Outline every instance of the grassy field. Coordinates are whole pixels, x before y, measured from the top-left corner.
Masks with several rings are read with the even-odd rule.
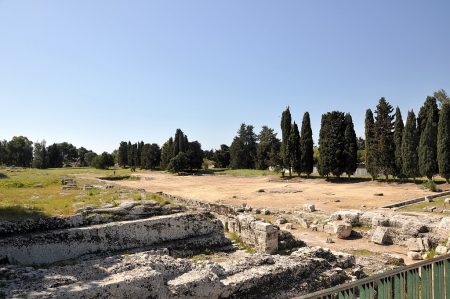
[[[100,184],[94,177],[114,177],[114,170],[99,170],[91,168],[65,168],[38,170],[39,169],[26,169],[17,168],[13,169],[0,169],[0,219],[9,220],[47,216],[62,215],[71,215],[78,209],[89,206],[98,206],[105,203],[110,203],[115,204],[120,197],[121,188],[82,190],[62,190],[61,178],[66,177],[74,177],[77,181],[77,185],[82,188],[84,184]],[[123,176],[131,174],[130,170],[124,169],[115,170],[115,176]],[[140,193],[131,193],[126,195],[131,199],[140,200]],[[92,178],[83,178],[89,176]]]
[[[440,197],[433,199],[433,202],[421,202],[411,205],[400,208],[399,211],[406,212],[425,212],[424,209],[426,208],[435,207],[439,209],[450,209],[450,205],[448,205],[444,206],[444,201],[446,198],[450,198],[450,196],[446,196]]]

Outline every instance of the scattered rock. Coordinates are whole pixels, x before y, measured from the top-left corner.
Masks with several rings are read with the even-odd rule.
[[[385,245],[388,244],[389,239],[387,235],[388,229],[389,228],[378,226],[375,230],[372,236],[372,242],[373,242],[377,244]]]
[[[304,204],[303,206],[303,210],[307,211],[308,212],[312,212],[316,211],[315,206],[314,204]]]
[[[271,211],[267,209],[263,209],[262,208],[261,213],[265,215],[270,215],[271,213]]]
[[[282,218],[279,218],[276,220],[276,224],[281,225],[287,223],[287,220],[286,219],[281,217]]]
[[[38,184],[33,185],[33,188],[43,188],[44,187],[43,184],[40,183]]]
[[[418,252],[413,251],[409,251],[407,254],[408,257],[412,260],[421,260],[423,259],[422,255]]]
[[[436,210],[436,206],[429,206],[431,207],[426,207],[422,209],[426,212],[434,212]]]
[[[374,196],[384,196],[384,194],[382,193],[374,193]]]
[[[438,245],[435,250],[436,254],[440,255],[444,255],[447,254],[448,250],[448,248],[447,247],[442,245]]]
[[[407,240],[405,244],[407,247],[409,251],[418,252],[424,252],[429,250],[430,248],[430,243],[428,238],[411,238]]]
[[[444,201],[444,204],[447,204],[445,205],[450,204],[450,198],[446,198]]]
[[[261,209],[257,208],[255,210],[255,214],[261,214]]]
[[[329,236],[326,240],[326,243],[336,243],[331,239],[333,238],[329,238]]]
[[[331,222],[325,225],[324,229],[326,232],[334,234],[337,238],[341,239],[345,239],[349,237],[351,234],[352,230],[352,226],[350,223],[343,221],[334,221],[336,222]]]
[[[263,193],[266,191],[263,189],[258,189],[257,192],[259,193]]]
[[[433,202],[434,200],[430,197],[426,196],[424,200],[426,202]]]
[[[284,227],[284,229],[288,230],[292,230],[293,228],[293,227],[292,223],[286,223]]]

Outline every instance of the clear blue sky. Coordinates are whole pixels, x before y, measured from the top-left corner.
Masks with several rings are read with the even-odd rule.
[[[0,139],[9,139],[15,135],[25,135],[33,141],[44,139],[49,143],[66,141],[101,152],[116,149],[121,140],[156,142],[161,144],[180,127],[191,140],[199,140],[205,149],[217,147],[222,143],[230,144],[241,122],[254,125],[257,133],[262,125],[267,125],[279,131],[280,113],[289,104],[294,118],[299,124],[304,111],[310,112],[316,142],[322,113],[333,110],[351,112],[358,135],[362,135],[365,109],[374,107],[382,95],[394,106],[400,106],[405,118],[408,109],[417,110],[428,95],[443,87],[450,93],[450,1],[369,1],[361,0],[299,1],[213,1],[209,0],[113,1],[76,0],[70,1],[0,0]]]

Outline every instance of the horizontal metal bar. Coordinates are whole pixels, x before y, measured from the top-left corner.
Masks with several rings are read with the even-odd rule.
[[[396,275],[413,269],[417,269],[423,266],[431,265],[437,262],[448,260],[450,260],[450,254],[446,254],[448,255],[443,255],[430,260],[423,261],[410,265],[402,267],[397,268],[389,271],[364,278],[363,279],[336,286],[328,289],[319,291],[298,297],[298,299],[312,299],[334,294],[338,292],[343,291],[349,289],[356,288],[364,284],[371,283],[378,281],[382,279]]]

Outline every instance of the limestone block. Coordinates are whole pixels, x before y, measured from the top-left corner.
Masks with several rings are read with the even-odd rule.
[[[308,212],[312,212],[316,211],[315,206],[314,204],[304,204],[303,207],[304,210]]]
[[[372,242],[376,243],[377,244],[386,245],[388,241],[388,237],[387,232],[388,232],[388,228],[379,226],[379,227],[376,228],[372,236]]]

